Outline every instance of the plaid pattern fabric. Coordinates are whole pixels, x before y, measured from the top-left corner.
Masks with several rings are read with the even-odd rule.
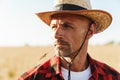
[[[58,57],[54,57],[52,58],[44,63],[45,64],[39,65],[33,69],[29,71],[24,73],[18,80],[64,80],[61,73],[60,64],[60,58]],[[91,69],[92,76],[88,79],[91,80],[120,80],[120,73],[116,71],[112,68],[105,64],[97,61],[93,59],[88,55],[88,59]]]

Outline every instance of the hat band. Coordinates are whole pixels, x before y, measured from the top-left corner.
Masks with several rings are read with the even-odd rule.
[[[79,6],[72,4],[62,4],[55,6],[55,10],[87,10],[87,9],[80,6]]]

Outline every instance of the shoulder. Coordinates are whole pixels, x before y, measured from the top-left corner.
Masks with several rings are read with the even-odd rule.
[[[96,60],[94,60],[95,64],[97,68],[100,73],[101,74],[107,76],[112,76],[110,77],[115,78],[115,80],[120,80],[120,73],[118,71],[106,64]]]
[[[30,70],[24,73],[18,80],[32,80],[35,78],[33,77],[38,78],[39,78],[43,80],[46,78],[44,77],[49,77],[56,72],[56,66],[60,61],[59,62],[59,57],[53,56],[55,57],[53,57],[46,61],[42,64],[37,66]]]
[[[31,69],[26,72],[22,74],[20,78],[17,79],[20,80],[32,80],[36,75],[37,73],[38,75],[38,71],[42,73],[44,73],[46,68],[48,68],[50,65],[49,66],[50,60],[48,60],[46,61],[42,64],[40,64]]]

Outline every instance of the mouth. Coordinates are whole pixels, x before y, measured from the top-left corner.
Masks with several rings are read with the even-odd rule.
[[[62,47],[60,48],[65,47],[70,45],[66,42],[62,40],[59,40],[55,42],[54,46],[58,47]]]
[[[67,45],[69,44],[63,44],[58,43],[54,44],[54,46],[59,47],[69,46]]]

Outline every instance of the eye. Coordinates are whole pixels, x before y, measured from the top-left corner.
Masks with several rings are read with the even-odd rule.
[[[69,23],[65,23],[61,25],[63,26],[62,27],[66,29],[73,28],[72,25],[68,24]]]
[[[56,28],[56,26],[51,26],[52,29]]]
[[[55,28],[55,25],[51,24],[50,26],[52,29]]]
[[[50,25],[51,29],[57,28],[56,27],[56,25]]]

